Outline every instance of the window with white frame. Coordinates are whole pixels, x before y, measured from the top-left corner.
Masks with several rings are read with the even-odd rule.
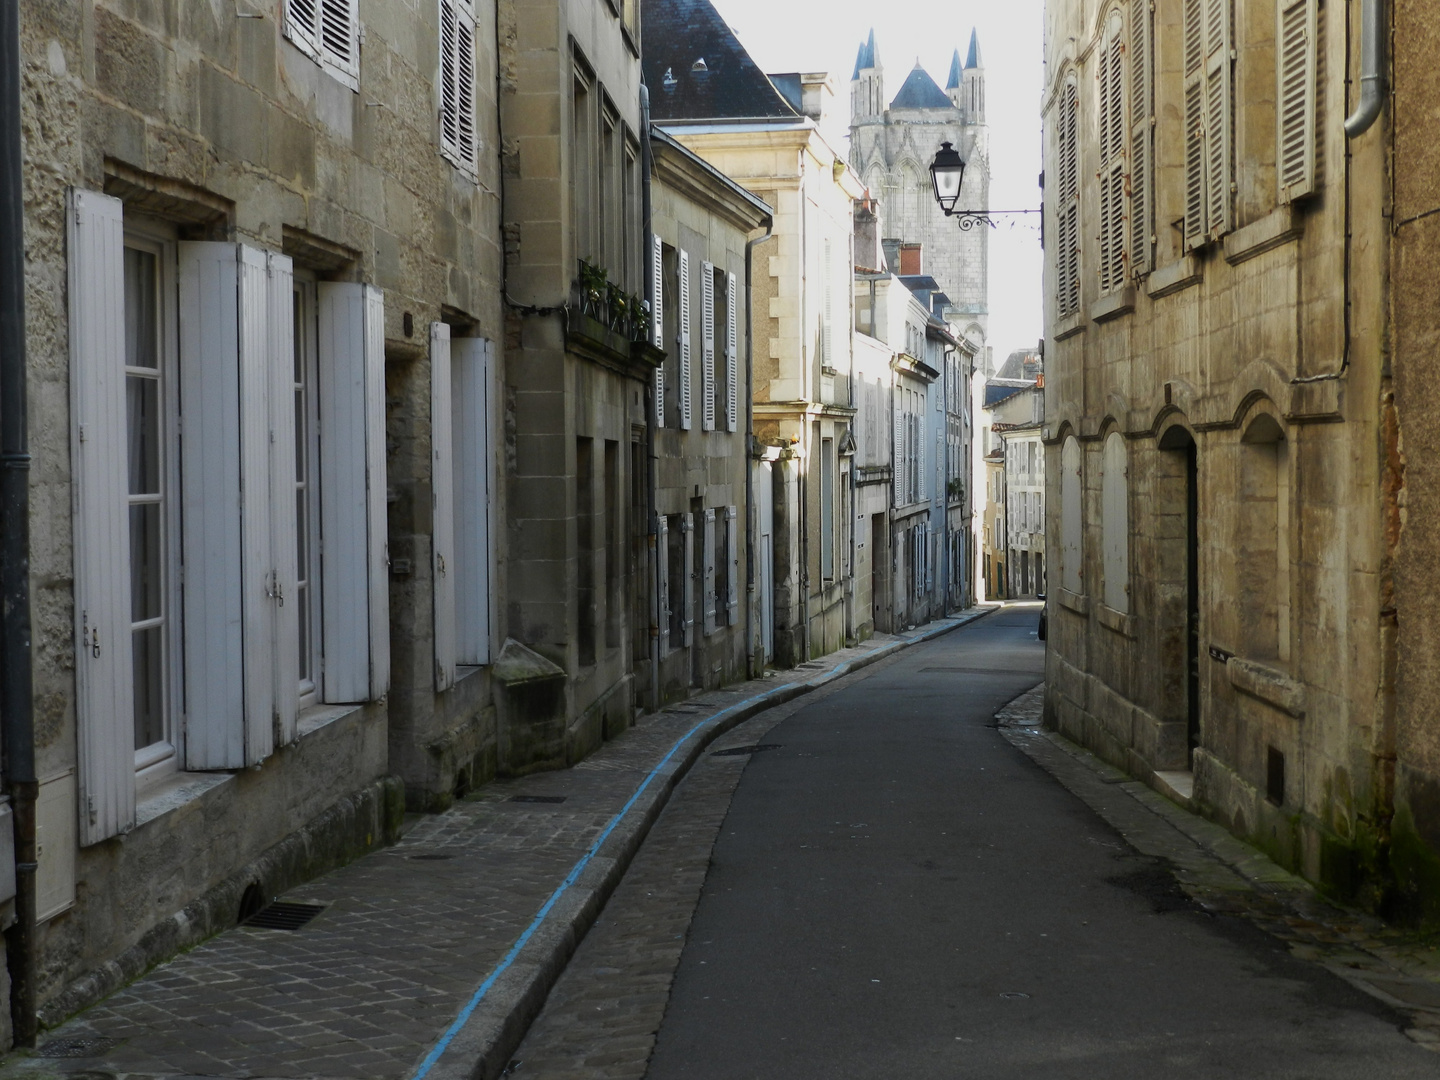
[[[477,176],[477,145],[475,91],[476,70],[475,17],[471,0],[439,0],[440,122],[440,146],[442,155],[472,180]]]
[[[295,46],[318,63],[338,80],[353,90],[358,90],[360,39],[359,0],[284,0],[284,34]]]
[[[388,600],[386,595],[382,297],[367,285],[327,283],[316,286],[313,324],[296,289],[290,258],[237,243],[178,242],[162,226],[128,219],[120,199],[78,189],[71,193],[68,240],[75,538],[75,597],[82,846],[119,834],[135,824],[136,769],[232,770],[257,764],[294,736],[303,693],[331,703],[372,701],[388,689]],[[327,537],[326,563],[317,569],[313,544]],[[301,627],[301,611],[316,606],[322,609]]]

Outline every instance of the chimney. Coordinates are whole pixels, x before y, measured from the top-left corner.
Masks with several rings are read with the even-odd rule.
[[[878,205],[868,191],[866,197],[856,203],[854,215],[854,237],[856,269],[879,272],[885,267],[885,257],[881,246]]]
[[[901,241],[893,238],[884,238],[881,243],[885,261],[884,266],[891,274],[898,274],[900,270],[900,253]]]
[[[902,243],[899,247],[900,276],[918,276],[923,274],[922,243]]]

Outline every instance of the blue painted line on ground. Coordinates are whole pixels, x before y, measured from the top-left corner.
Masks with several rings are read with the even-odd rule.
[[[571,887],[658,775],[688,741],[704,728],[727,716],[780,693],[786,687],[777,687],[733,705],[701,721],[680,737],[661,760],[647,775],[627,801],[540,909],[535,917],[497,966],[481,984],[449,1027],[422,1061],[410,1080],[424,1080],[499,979],[511,966],[551,913],[560,899]],[[924,641],[960,624],[962,620],[953,620],[940,627],[869,651],[839,665],[823,675],[802,684],[814,689],[841,677],[859,661],[876,655],[896,651],[905,645]]]

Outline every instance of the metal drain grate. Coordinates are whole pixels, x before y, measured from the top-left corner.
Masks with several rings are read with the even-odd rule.
[[[262,909],[245,921],[244,925],[251,928],[259,928],[292,931],[298,930],[307,924],[325,909],[324,905],[284,902],[277,901]]]
[[[54,1059],[91,1057],[107,1052],[120,1044],[121,1040],[117,1038],[91,1036],[56,1039],[48,1042],[38,1050],[38,1057]]]
[[[414,861],[447,861],[455,858],[454,854],[449,854],[437,852],[424,853],[408,856],[408,859]]]
[[[516,795],[511,797],[508,801],[518,803],[547,804],[558,804],[566,801],[567,796],[523,795]]]
[[[740,756],[753,754],[759,752],[782,748],[780,744],[757,744],[746,746],[734,747],[713,752],[712,756]]]

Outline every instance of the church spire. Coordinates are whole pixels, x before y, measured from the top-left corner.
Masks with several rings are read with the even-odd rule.
[[[963,70],[958,49],[955,49],[946,86],[947,91],[958,89],[961,86]]]
[[[965,69],[983,69],[983,63],[978,38],[978,29],[972,28],[972,33],[969,45],[968,55],[965,65]]]

